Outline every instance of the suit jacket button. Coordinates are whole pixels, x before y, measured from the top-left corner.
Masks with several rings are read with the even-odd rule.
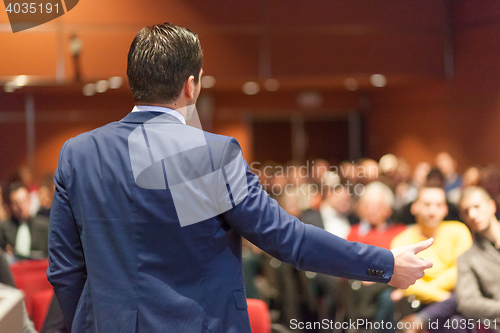
[[[384,277],[385,275],[385,273],[382,269],[380,272],[380,277]]]
[[[372,276],[373,274],[373,270],[369,268],[369,270],[368,268],[366,272],[368,276]]]
[[[375,272],[375,276],[380,277],[381,270],[380,272],[380,270],[376,270]]]

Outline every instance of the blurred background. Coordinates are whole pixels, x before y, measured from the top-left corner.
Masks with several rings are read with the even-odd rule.
[[[283,0],[208,1],[150,0],[141,1],[82,0],[72,11],[50,22],[23,32],[13,34],[5,11],[0,11],[0,179],[5,181],[23,165],[29,166],[37,179],[55,170],[59,151],[65,140],[82,132],[122,118],[134,105],[126,80],[126,56],[133,37],[143,26],[169,21],[189,28],[199,34],[204,52],[204,88],[197,107],[205,129],[238,138],[248,162],[273,160],[279,163],[323,158],[333,165],[345,160],[356,160],[361,157],[379,158],[388,152],[404,159],[412,169],[421,161],[433,162],[437,152],[448,151],[456,160],[460,171],[473,164],[498,163],[500,150],[500,100],[500,42],[500,2],[491,0],[419,0],[382,1],[322,0],[309,1]]]

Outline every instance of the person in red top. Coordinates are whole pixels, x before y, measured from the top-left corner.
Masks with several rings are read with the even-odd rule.
[[[366,186],[363,194],[361,195],[356,207],[356,212],[360,219],[360,223],[353,226],[347,238],[348,240],[381,247],[389,249],[392,239],[406,228],[405,224],[396,223],[392,223],[388,220],[392,214],[392,205],[394,201],[394,196],[392,192],[387,186],[380,182],[372,182]]]
[[[394,202],[394,197],[393,193],[389,187],[380,182],[376,181],[367,185],[356,206],[356,213],[360,219],[360,223],[353,226],[347,238],[348,240],[377,246],[389,249],[392,239],[398,234],[406,229],[406,225],[398,223],[392,223],[389,219],[392,214],[392,206]],[[353,292],[352,297],[347,297],[352,300],[351,309],[355,309],[351,315],[357,318],[367,319],[377,322],[393,322],[393,304],[390,298],[390,294],[393,289],[384,285],[357,281],[351,281]],[[394,330],[386,329],[377,331],[392,332]]]

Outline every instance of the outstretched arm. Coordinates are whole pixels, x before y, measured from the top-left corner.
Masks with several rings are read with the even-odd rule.
[[[423,270],[431,266],[428,262],[422,263],[416,256],[417,251],[412,247],[393,252],[382,248],[344,240],[322,229],[303,223],[283,210],[276,201],[270,198],[260,185],[257,176],[251,172],[247,164],[242,162],[245,167],[241,174],[248,189],[244,199],[233,208],[222,214],[226,222],[230,225],[241,235],[271,255],[294,266],[299,269],[354,279],[387,283],[392,280],[391,285],[401,288],[405,288],[424,275]],[[230,143],[234,145],[239,145],[233,138]],[[235,185],[243,182],[232,180]],[[394,266],[398,271],[393,275]]]

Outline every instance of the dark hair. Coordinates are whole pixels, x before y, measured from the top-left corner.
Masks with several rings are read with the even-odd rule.
[[[173,102],[180,94],[184,84],[190,75],[194,76],[195,83],[198,83],[203,57],[199,40],[196,34],[185,28],[168,23],[145,27],[137,34],[132,43],[128,54],[127,73],[130,88],[136,102],[165,103]]]
[[[427,175],[426,180],[426,187],[439,187],[444,188],[445,177],[440,169],[436,167],[432,167]]]
[[[41,187],[46,187],[50,189],[51,191],[54,187],[54,182],[53,177],[54,179],[54,174],[52,173],[46,173],[42,178],[39,185]]]
[[[18,190],[22,188],[28,190],[27,186],[22,183],[23,182],[18,181],[14,181],[9,184],[9,195]]]

